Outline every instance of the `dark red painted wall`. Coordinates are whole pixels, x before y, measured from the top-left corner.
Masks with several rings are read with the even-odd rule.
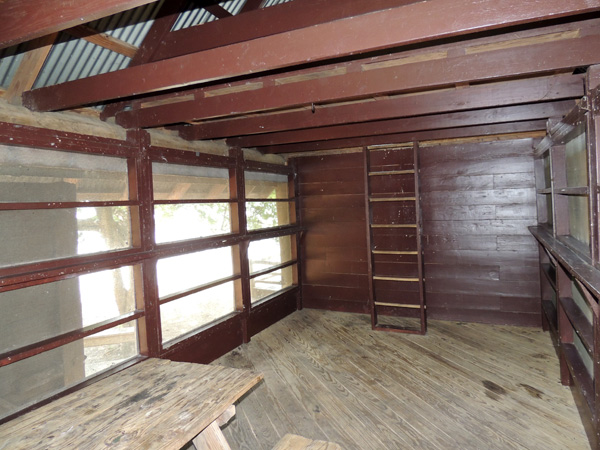
[[[302,287],[304,307],[368,313],[367,305],[368,293],[366,228],[364,203],[363,158],[362,153],[308,157],[298,159],[299,192],[303,225],[308,228],[303,241],[303,254]]]
[[[430,318],[537,326],[541,325],[538,256],[535,241],[526,228],[536,223],[536,217],[532,142],[528,139],[518,140],[448,146],[425,147],[421,149],[421,191],[423,210],[423,222],[427,303]]]
[[[539,284],[537,248],[526,227],[536,222],[532,149],[531,139],[450,146],[425,147],[421,149],[421,186],[428,318],[535,326],[540,325]],[[366,231],[364,206],[363,163],[361,152],[350,154],[298,158],[298,165],[302,215],[307,231],[304,241],[303,300],[305,307],[319,308],[366,313],[368,297]]]

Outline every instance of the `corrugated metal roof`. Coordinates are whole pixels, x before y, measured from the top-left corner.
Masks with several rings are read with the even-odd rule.
[[[129,64],[130,58],[81,39],[75,38],[64,32],[59,34],[57,41],[50,52],[34,84],[34,88],[43,87],[125,68]],[[156,2],[88,23],[90,27],[135,46],[139,47],[149,30],[159,9],[166,0]],[[27,48],[27,42],[10,48],[0,49],[0,87],[7,90]],[[212,14],[197,5],[196,1],[190,0],[185,10],[176,21],[173,30],[177,30],[203,24],[218,19]],[[239,14],[246,0],[227,0],[218,4],[234,15]],[[265,0],[263,8],[285,3],[292,0]]]

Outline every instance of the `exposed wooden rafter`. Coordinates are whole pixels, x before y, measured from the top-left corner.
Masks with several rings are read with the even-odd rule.
[[[263,4],[264,0],[246,0],[246,1],[241,10],[240,9],[240,13],[243,13],[261,8],[262,4]]]
[[[74,1],[66,2],[62,0],[6,0],[1,2],[0,13],[0,49],[69,28],[156,1],[157,0],[115,0],[91,1]]]
[[[139,110],[123,112],[117,118],[119,124],[128,128],[137,126],[146,127],[235,115],[239,115],[259,111],[282,109],[321,103],[342,101],[390,93],[415,92],[449,87],[458,82],[463,83],[500,80],[511,77],[541,75],[564,69],[570,69],[597,62],[600,57],[596,49],[600,47],[600,33],[568,40],[543,43],[530,46],[496,50],[478,54],[470,54],[350,73],[323,79],[305,81],[291,84],[273,85],[257,90],[201,99]],[[542,59],[540,55],[553,55]]]
[[[3,97],[7,102],[17,105],[21,105],[23,92],[31,89],[57,37],[58,33],[54,33],[35,39],[29,43],[29,49],[25,54],[17,70],[14,75],[10,85],[5,93]]]
[[[509,81],[436,91],[392,97],[381,97],[373,101],[336,105],[334,104],[316,108],[314,114],[309,106],[297,111],[262,114],[246,117],[210,121],[180,128],[180,134],[185,138],[191,140],[211,139],[243,135],[249,135],[344,124],[464,110],[486,108],[569,98],[579,98],[584,95],[583,84],[583,75],[557,75],[555,76]]]
[[[360,138],[336,139],[325,141],[306,142],[262,147],[261,151],[269,154],[273,153],[277,154],[307,152],[336,149],[360,147],[393,143],[406,143],[416,141],[441,140],[474,137],[507,135],[513,137],[543,137],[546,132],[546,120],[537,120],[535,121],[469,126],[458,128],[443,129],[370,136]]]
[[[215,21],[175,31],[169,34],[161,44],[154,57],[153,61],[180,56],[192,53],[298,29],[339,19],[412,3],[418,0],[372,0],[367,2],[363,0],[302,0],[289,2],[256,11],[245,6],[252,6],[247,2],[239,15],[220,21]]]
[[[136,46],[130,44],[122,40],[101,32],[87,25],[81,25],[65,30],[69,34],[75,37],[81,38],[87,41],[128,57],[133,58],[138,50]]]
[[[164,3],[157,15],[151,27],[136,53],[130,62],[129,67],[148,62],[162,41],[172,28],[179,16],[180,11],[184,6],[187,0],[171,0]],[[119,102],[109,104],[105,107],[100,116],[104,120],[109,117],[113,117],[116,113],[124,107],[124,103]]]
[[[311,61],[320,61],[443,38],[462,35],[600,10],[600,0],[573,0],[567,3],[561,0],[548,0],[544,2],[509,0],[502,2],[491,0],[430,0],[387,10],[339,20],[302,29],[256,39],[246,43],[236,44],[113,72],[32,91],[23,99],[31,109],[43,111],[63,109],[135,95],[294,66]],[[336,38],[341,35],[347,36],[343,41]],[[475,14],[463,14],[469,9]],[[371,30],[367,34],[360,30]],[[402,27],[392,25],[402,23]]]
[[[325,140],[371,136],[420,131],[502,123],[538,120],[544,120],[550,117],[559,117],[569,112],[575,105],[575,100],[564,100],[560,101],[535,104],[483,109],[398,119],[349,124],[265,134],[228,139],[227,143],[231,146],[248,147],[258,147]]]

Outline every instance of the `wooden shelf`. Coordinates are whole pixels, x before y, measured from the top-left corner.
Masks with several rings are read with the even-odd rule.
[[[541,263],[541,268],[546,278],[549,282],[552,287],[555,291],[557,290],[556,285],[556,269],[552,264],[548,263],[543,263],[542,265]]]
[[[560,298],[560,302],[575,331],[580,338],[590,355],[593,355],[593,326],[587,319],[581,310],[577,305],[572,298],[567,297],[565,298]]]
[[[563,354],[568,366],[573,379],[586,401],[587,405],[591,412],[592,416],[595,416],[593,381],[582,360],[575,346],[569,343],[561,343],[561,351]]]
[[[542,300],[542,309],[545,314],[549,324],[552,333],[556,336],[558,328],[557,325],[557,313],[556,308],[553,303],[549,300]]]
[[[545,188],[543,189],[538,189],[537,192],[539,194],[551,194],[552,192],[552,188]]]
[[[552,231],[542,226],[529,227],[530,231],[533,235],[559,263],[563,265],[572,276],[580,280],[596,297],[600,297],[600,271],[595,267],[589,257],[573,250],[570,246],[553,236]]]

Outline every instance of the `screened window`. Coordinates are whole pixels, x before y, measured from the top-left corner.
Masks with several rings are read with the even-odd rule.
[[[157,243],[163,243],[200,238],[231,233],[232,229],[229,184],[229,173],[227,169],[158,163],[153,163],[153,170],[154,213],[155,225],[155,239]]]
[[[283,236],[274,238],[252,241],[249,246],[248,254],[250,273],[251,302],[254,303],[272,295],[293,285],[295,266],[292,248],[293,240],[291,236]]]
[[[117,269],[100,271],[58,281],[0,293],[0,354],[4,355],[39,346],[32,356],[0,368],[0,417],[10,414],[32,402],[51,395],[139,354],[137,321],[143,314],[137,310],[136,303],[139,293],[135,293],[134,268],[127,266]],[[52,348],[42,352],[42,345]],[[66,340],[66,344],[57,346]]]
[[[0,146],[0,268],[30,263],[125,249],[132,247],[131,210],[138,207],[129,201],[127,164],[125,159],[92,155],[14,147]]]
[[[293,210],[295,206],[293,195],[290,195],[290,189],[287,175],[259,172],[245,171],[246,213],[248,230],[254,230],[289,225],[293,223]]]
[[[241,302],[235,282],[240,276],[234,269],[234,260],[239,257],[239,247],[233,246],[208,250],[161,259],[157,263],[157,274],[160,304],[162,337],[163,343],[171,341],[209,324],[236,311]]]

